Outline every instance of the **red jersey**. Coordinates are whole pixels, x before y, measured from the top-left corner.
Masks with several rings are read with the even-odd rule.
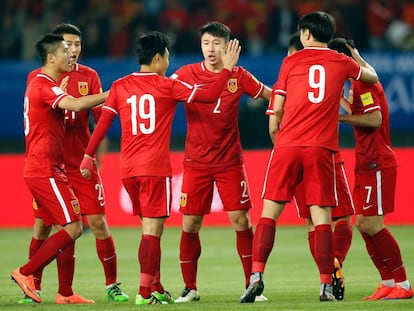
[[[65,137],[65,146],[70,152],[64,152],[64,157],[65,169],[68,171],[79,171],[79,166],[81,162],[90,137],[89,110],[79,112],[69,111],[65,111],[65,122],[66,126]],[[100,79],[96,71],[89,67],[77,63],[72,71],[62,74],[57,84],[60,85],[61,81],[67,76],[69,76],[66,92],[76,98],[83,96],[102,93],[102,87]],[[102,106],[97,106],[92,109],[94,116],[95,122],[98,120]],[[33,71],[28,75],[27,84],[29,84],[30,80],[38,73],[40,72],[40,68]]]
[[[33,78],[27,87],[24,100],[24,127],[26,147],[24,170],[24,178],[40,178],[45,177],[66,178],[64,175],[64,162],[63,158],[64,152],[64,137],[65,133],[64,116],[64,110],[58,109],[58,104],[67,94],[63,92],[52,78],[42,73],[38,73]]]
[[[335,51],[325,48],[307,47],[285,58],[281,67],[278,80],[273,87],[272,96],[281,95],[286,97],[281,127],[276,136],[275,147],[291,146],[310,147],[322,147],[334,151],[338,151],[338,114],[341,94],[345,82],[348,78],[359,79],[362,73],[360,66],[352,59]]]
[[[184,165],[196,167],[212,167],[234,165],[243,163],[242,156],[242,151],[238,126],[238,120],[239,102],[242,95],[246,94],[255,99],[261,95],[265,86],[260,82],[250,73],[241,67],[235,67],[227,84],[217,101],[206,104],[195,105],[184,104],[187,121],[187,132],[185,148],[185,156]],[[204,62],[182,66],[173,76],[181,80],[207,89],[217,78],[219,74],[209,71],[205,66]]]
[[[190,104],[197,92],[196,88],[179,80],[175,80],[149,72],[136,72],[118,80],[113,83],[107,100],[102,109],[119,115],[122,130],[120,163],[122,179],[137,176],[171,176],[172,172],[170,160],[170,140],[172,123],[176,106],[179,100]]]
[[[382,116],[382,123],[379,128],[354,126],[354,134],[356,143],[355,150],[356,157],[355,170],[362,171],[383,169],[397,166],[396,158],[391,146],[389,118],[389,111],[386,97],[382,85],[378,82],[373,85],[359,81],[353,81],[350,90],[350,96],[352,115],[359,115],[375,111],[380,109]]]

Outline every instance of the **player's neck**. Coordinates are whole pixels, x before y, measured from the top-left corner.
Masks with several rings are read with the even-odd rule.
[[[205,61],[204,60],[205,67],[210,71],[216,73],[220,73],[222,70],[224,66],[223,63],[212,64]]]
[[[41,73],[43,73],[50,77],[56,82],[57,82],[62,74],[63,73],[58,70],[56,70],[56,69],[46,65],[41,68]]]

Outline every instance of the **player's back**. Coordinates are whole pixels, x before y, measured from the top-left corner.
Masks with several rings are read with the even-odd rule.
[[[277,147],[286,146],[318,146],[334,150],[338,149],[337,135],[339,103],[345,81],[350,77],[359,78],[362,70],[352,59],[327,48],[306,48],[286,58],[282,65],[278,81],[273,88],[273,93],[286,96],[281,129],[276,137],[276,143]]]
[[[172,123],[176,106],[179,101],[175,98],[181,95],[177,93],[172,80],[153,73],[145,72],[137,72],[113,82],[109,96],[103,108],[112,110],[117,112],[119,116],[122,130],[121,147],[121,174],[123,178],[133,176],[167,176],[171,175],[171,169],[169,152]]]

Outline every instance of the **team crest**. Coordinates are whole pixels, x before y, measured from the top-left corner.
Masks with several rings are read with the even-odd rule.
[[[80,214],[80,205],[78,200],[72,200],[71,203],[72,208],[75,213],[76,214]]]
[[[79,93],[83,96],[87,95],[89,93],[88,82],[79,81],[78,84],[78,89]]]
[[[229,92],[233,93],[237,92],[238,87],[237,84],[237,80],[236,78],[232,78],[228,80],[228,82],[227,87]]]
[[[187,195],[186,193],[182,193],[181,191],[180,200],[180,207],[185,207],[187,203]]]
[[[32,204],[32,206],[34,210],[38,210],[38,206],[36,201],[37,200],[33,199]]]

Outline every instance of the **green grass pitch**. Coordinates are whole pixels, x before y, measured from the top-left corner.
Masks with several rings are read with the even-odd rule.
[[[264,276],[265,286],[264,293],[270,301],[251,304],[239,304],[239,298],[244,289],[242,268],[236,252],[234,230],[229,227],[206,227],[201,229],[202,253],[199,263],[198,284],[201,300],[193,303],[157,306],[135,306],[134,301],[139,282],[139,269],[137,258],[140,228],[112,228],[118,255],[118,276],[122,288],[130,297],[130,301],[125,303],[106,302],[103,271],[96,254],[94,237],[92,233],[86,232],[78,241],[76,247],[76,270],[73,289],[81,295],[96,300],[95,305],[81,305],[59,306],[54,304],[57,287],[56,265],[53,261],[44,272],[41,304],[27,305],[19,305],[15,302],[23,296],[17,285],[10,281],[10,272],[16,267],[23,264],[26,260],[31,233],[30,229],[0,229],[0,290],[0,310],[7,310],[93,310],[135,310],[143,308],[161,308],[175,310],[305,310],[414,310],[414,299],[397,301],[382,301],[366,302],[361,299],[365,296],[370,295],[379,284],[379,276],[367,255],[362,239],[354,227],[353,243],[343,268],[346,287],[345,300],[336,302],[319,302],[319,275],[308,249],[306,228],[301,226],[279,226],[277,230],[275,246],[269,259]],[[163,285],[177,298],[184,286],[178,261],[180,228],[166,228],[162,240],[162,263],[161,270]],[[414,226],[391,226],[390,230],[399,242],[409,279],[414,283]]]

